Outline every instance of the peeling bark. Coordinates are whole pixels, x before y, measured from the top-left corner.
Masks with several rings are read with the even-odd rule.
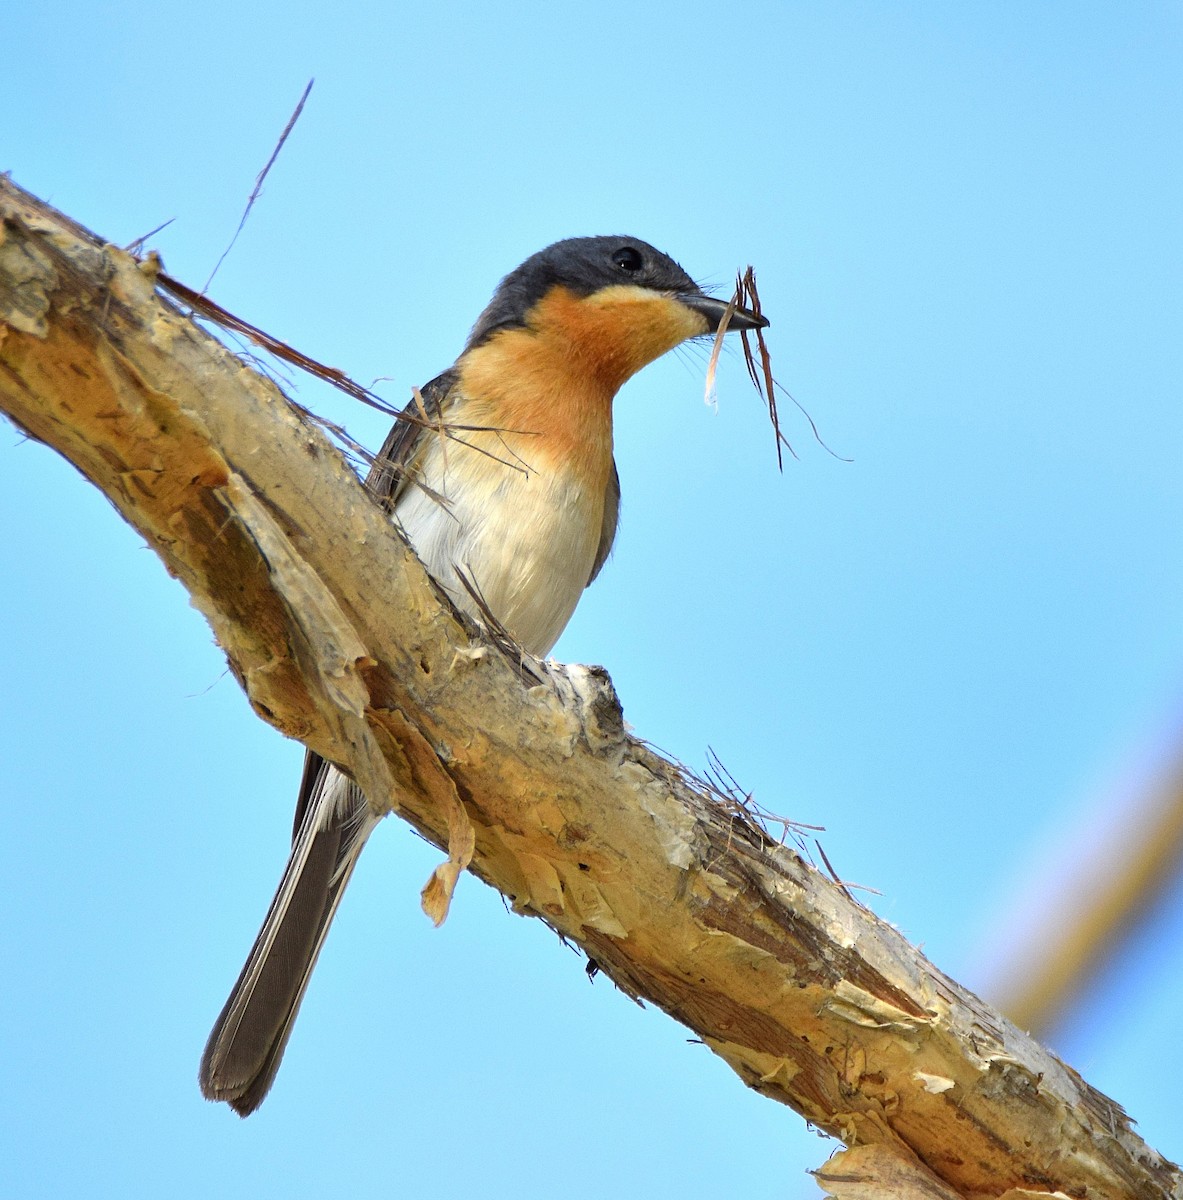
[[[935,969],[892,928],[624,730],[618,699],[601,669],[528,662],[485,640],[451,609],[333,446],[264,380],[158,294],[153,267],[107,245],[5,180],[0,184],[0,410],[75,464],[146,539],[205,615],[258,715],[352,773],[373,803],[389,806],[440,847],[473,834],[470,870],[575,943],[628,994],[656,1004],[692,1030],[758,1092],[784,1103],[851,1146],[877,1147],[878,1161],[908,1165],[914,1190],[856,1192],[832,1170],[838,1195],[1065,1196],[1109,1199],[1183,1197],[1183,1176],[1135,1136],[1125,1112],[977,998]]]

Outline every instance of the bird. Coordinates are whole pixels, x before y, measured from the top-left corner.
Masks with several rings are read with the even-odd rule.
[[[478,621],[493,622],[527,653],[543,659],[561,635],[584,590],[600,572],[615,541],[621,485],[613,456],[612,402],[621,386],[636,372],[686,340],[717,333],[726,314],[728,330],[760,329],[769,323],[761,314],[707,295],[673,259],[636,237],[601,236],[565,239],[536,253],[502,279],[453,366],[426,384],[399,414],[367,477],[366,486],[455,605]],[[317,957],[360,853],[388,805],[370,804],[348,774],[308,750],[298,794],[290,857],[264,923],[206,1045],[198,1074],[202,1093],[244,1117],[258,1109],[274,1080]]]

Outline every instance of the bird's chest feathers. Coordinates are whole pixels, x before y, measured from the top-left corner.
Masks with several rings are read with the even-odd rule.
[[[603,530],[605,500],[612,473],[611,395],[587,381],[564,379],[558,371],[531,379],[529,369],[512,371],[503,360],[498,378],[484,378],[485,362],[463,372],[455,401],[442,417],[455,436],[426,435],[410,484],[397,506],[398,518],[423,561],[461,607],[473,612],[475,607],[460,574],[479,592],[485,605],[526,650],[545,655],[566,624],[590,578]]]

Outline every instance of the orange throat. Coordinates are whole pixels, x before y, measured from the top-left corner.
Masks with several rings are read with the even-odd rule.
[[[465,422],[498,428],[528,462],[542,456],[554,466],[575,470],[590,483],[607,483],[612,464],[612,402],[619,388],[637,371],[689,337],[706,332],[706,320],[670,296],[635,287],[609,287],[582,299],[561,286],[553,289],[528,312],[526,327],[500,330],[460,359],[460,392],[465,396]]]

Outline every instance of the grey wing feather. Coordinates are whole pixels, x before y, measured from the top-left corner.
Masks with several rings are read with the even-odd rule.
[[[619,477],[615,462],[613,461],[612,473],[606,490],[600,540],[595,559],[588,582],[588,586],[595,580],[609,556],[614,542],[618,524],[621,494]]]

